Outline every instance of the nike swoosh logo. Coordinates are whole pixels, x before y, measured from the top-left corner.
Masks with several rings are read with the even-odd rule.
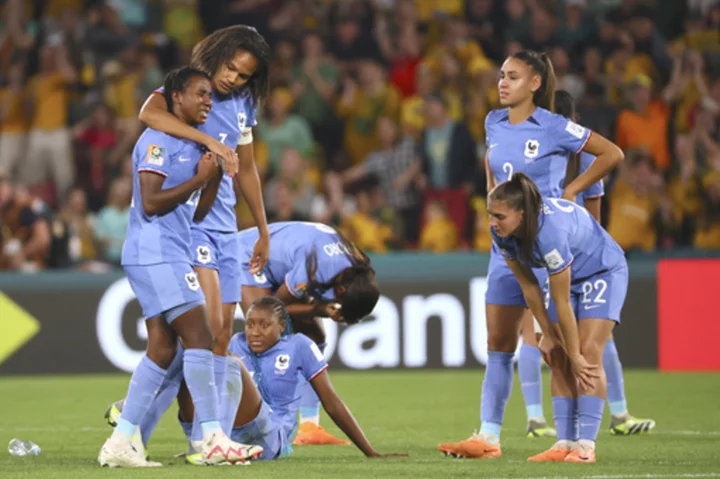
[[[589,310],[594,309],[600,306],[601,305],[587,305],[589,306],[584,306],[584,310]]]
[[[185,162],[190,161],[190,158],[186,158],[180,157],[179,160],[181,162]]]
[[[494,148],[499,145],[496,143],[493,144],[490,144],[488,147],[489,150]]]

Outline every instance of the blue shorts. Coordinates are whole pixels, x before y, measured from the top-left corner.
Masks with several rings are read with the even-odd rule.
[[[509,306],[518,306],[527,307],[522,290],[514,274],[499,251],[496,251],[496,247],[493,243],[488,270],[487,281],[487,289],[485,297],[485,303]],[[541,286],[545,284],[547,279],[547,272],[544,268],[532,269]]]
[[[192,228],[191,232],[192,242],[192,250],[194,257],[194,266],[208,268],[218,271],[221,291],[221,297],[222,303],[238,303],[241,298],[240,270],[241,266],[240,257],[240,246],[236,232],[223,232]]]
[[[571,285],[570,300],[577,320],[590,318],[595,319],[608,319],[620,323],[620,316],[627,292],[629,277],[627,265],[624,264],[611,270],[600,273]],[[546,286],[546,298],[548,302],[548,314],[552,322],[558,322],[557,312],[554,302],[549,299],[549,282]]]
[[[259,458],[263,460],[270,460],[282,457],[289,456],[292,452],[292,444],[290,440],[290,435],[291,431],[287,431],[278,421],[274,421],[271,414],[271,410],[268,404],[263,401],[261,408],[256,418],[244,426],[232,428],[231,439],[236,442],[251,445],[258,445],[263,447],[263,452]]]
[[[124,266],[127,277],[143,311],[144,316],[148,319],[163,315],[170,323],[177,317],[176,313],[186,307],[205,303],[205,298],[193,267],[190,263],[162,263],[153,265],[146,265]],[[191,308],[187,307],[185,311]]]
[[[274,278],[271,272],[271,264],[269,260],[264,269],[258,273],[254,275],[250,272],[250,263],[252,256],[255,243],[258,237],[257,230],[253,228],[254,229],[244,230],[237,234],[239,245],[239,255],[238,255],[240,266],[240,282],[242,286],[248,286],[272,289],[273,293],[277,290],[284,280],[284,278]]]

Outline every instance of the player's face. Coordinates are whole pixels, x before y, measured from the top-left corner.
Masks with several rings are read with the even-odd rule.
[[[210,81],[203,77],[196,76],[191,78],[190,82],[184,91],[176,95],[174,99],[178,106],[184,118],[192,124],[204,124],[212,107],[212,89]]]
[[[247,338],[249,349],[255,353],[261,353],[269,349],[279,341],[285,326],[284,321],[279,321],[273,318],[272,312],[264,308],[251,308],[246,318],[245,325],[245,331]]]
[[[523,211],[513,209],[504,201],[490,201],[488,205],[489,223],[499,237],[504,238],[513,234],[522,223],[523,215]]]
[[[250,53],[244,50],[237,50],[234,57],[224,64],[220,65],[213,78],[213,86],[215,90],[222,94],[228,94],[247,83],[258,68],[258,61],[256,57]]]
[[[532,97],[534,91],[535,91],[541,86],[541,79],[532,69],[529,65],[522,61],[511,57],[506,60],[503,65],[499,74],[498,87],[500,101],[501,105],[510,107],[515,106]]]

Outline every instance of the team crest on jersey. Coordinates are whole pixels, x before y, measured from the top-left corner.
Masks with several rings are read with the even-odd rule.
[[[288,369],[290,365],[290,356],[287,354],[280,354],[276,357],[275,366],[276,374],[284,374]]]
[[[146,163],[158,166],[162,166],[164,163],[164,148],[160,146],[156,145],[149,145],[148,150],[146,157]]]
[[[526,158],[536,158],[539,153],[539,141],[537,140],[531,139],[526,141],[525,147],[524,154]]]
[[[247,117],[245,113],[244,112],[240,112],[239,114],[238,112],[238,126],[240,131],[241,131],[246,127]]]
[[[197,261],[202,264],[206,264],[210,262],[211,260],[211,256],[209,248],[206,246],[202,246],[202,245],[197,247]]]
[[[195,291],[197,291],[200,287],[200,285],[195,272],[192,272],[185,274],[185,279],[188,286],[190,290]]]

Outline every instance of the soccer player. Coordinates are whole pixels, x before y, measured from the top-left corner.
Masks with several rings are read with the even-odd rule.
[[[252,441],[263,446],[262,459],[273,459],[291,454],[290,437],[297,426],[297,415],[300,398],[298,392],[301,383],[309,383],[321,399],[324,408],[333,421],[368,458],[386,456],[375,451],[349,409],[333,388],[322,352],[313,341],[301,333],[285,335],[287,312],[282,302],[276,297],[266,296],[256,300],[248,306],[245,324],[245,332],[234,335],[229,350],[241,360],[236,363],[235,374],[239,375],[241,367],[245,378],[241,404],[235,416],[232,437],[239,441]]]
[[[518,360],[518,368],[528,419],[526,433],[528,437],[555,436],[555,430],[550,428],[538,429],[537,424],[545,423],[542,402],[541,354],[538,348],[534,320],[531,316],[523,319],[522,331],[523,341]],[[607,375],[607,393],[611,419],[610,431],[614,435],[622,435],[641,434],[655,428],[655,420],[635,418],[629,414],[625,398],[622,366],[612,336],[606,343],[603,359],[603,365]],[[597,221],[601,222],[601,198],[605,194],[602,180],[594,184],[577,196],[576,203],[580,206],[584,206]],[[580,155],[571,154],[569,159],[565,184],[569,183],[576,177],[586,171],[596,158],[583,151]],[[562,89],[555,94],[555,112],[576,122],[575,103],[571,95]]]
[[[520,284],[525,299],[543,332],[539,346],[551,368],[551,385],[553,408],[558,440],[552,448],[528,459],[539,462],[560,461],[582,463],[595,462],[595,443],[600,426],[607,392],[607,383],[603,363],[603,351],[615,325],[619,321],[628,286],[628,269],[623,250],[591,215],[586,209],[566,200],[542,197],[539,190],[527,175],[516,173],[511,179],[496,186],[489,194],[488,210],[494,242]],[[549,306],[545,306],[544,294],[532,267],[542,267],[548,272]]]
[[[239,233],[242,254],[241,259],[243,267],[241,308],[246,312],[251,304],[259,298],[272,294],[285,303],[292,322],[292,330],[310,337],[323,352],[325,345],[325,335],[320,318],[325,317],[354,324],[372,312],[379,298],[379,290],[369,258],[358,248],[329,226],[320,223],[300,222],[282,222],[269,225],[270,235],[273,245],[267,265],[260,273],[252,274],[250,262],[252,245],[258,237],[258,228],[252,228]],[[306,381],[302,386],[302,393],[300,405],[300,427],[294,443],[300,445],[347,444],[348,442],[334,437],[319,425],[320,400],[311,384]]]
[[[215,200],[220,183],[221,173],[213,152],[203,153],[202,147],[193,141],[179,139],[149,128],[141,135],[133,150],[133,193],[128,230],[122,253],[122,264],[145,315],[148,334],[147,352],[132,375],[122,414],[111,436],[102,447],[97,461],[104,467],[156,467],[162,464],[148,461],[132,444],[141,420],[165,377],[176,352],[177,336],[181,338],[185,347],[183,358],[183,372],[203,431],[202,454],[206,463],[235,462],[252,458],[262,453],[262,448],[233,443],[220,427],[216,388],[213,383],[212,334],[208,326],[204,298],[191,263],[191,225],[194,220],[202,220]],[[212,108],[212,89],[209,76],[200,70],[185,67],[167,74],[163,94],[174,119],[188,126],[205,123]]]
[[[235,205],[241,193],[247,201],[260,232],[254,248],[251,266],[254,272],[262,269],[269,253],[269,235],[259,179],[254,158],[252,127],[256,125],[256,107],[268,91],[268,68],[270,48],[261,35],[251,26],[237,25],[219,30],[206,37],[194,47],[190,65],[207,73],[212,79],[213,108],[205,124],[196,129],[179,121],[171,114],[161,88],[150,96],[142,108],[139,118],[149,126],[170,135],[191,140],[204,146],[224,158],[227,172],[222,178],[217,198],[206,218],[192,227],[192,252],[195,270],[205,297],[211,327],[215,340],[213,347],[215,366],[215,383],[223,386],[228,361],[227,350],[231,335],[236,306],[240,299],[240,270]],[[197,421],[193,430],[193,438],[200,441],[202,433]],[[221,405],[227,397],[224,387],[220,385],[218,401]],[[151,422],[160,419],[150,415],[146,420]]]
[[[606,139],[563,117],[553,113],[555,77],[552,65],[547,56],[526,50],[507,58],[501,69],[498,86],[501,104],[506,108],[491,111],[485,120],[487,145],[486,162],[488,191],[492,190],[496,182],[508,180],[516,173],[523,172],[536,182],[545,197],[563,197],[574,201],[576,195],[601,179],[623,158],[622,151]],[[530,315],[519,284],[495,246],[491,250],[486,298],[486,313],[488,333],[488,362],[482,389],[480,433],[460,442],[439,444],[438,449],[446,454],[464,457],[481,458],[497,457],[501,456],[500,437],[506,404],[511,391],[513,377],[513,356],[517,347],[522,318]],[[586,151],[597,157],[590,167],[562,189],[569,154]],[[537,269],[538,279],[542,282],[547,274],[543,270]]]

